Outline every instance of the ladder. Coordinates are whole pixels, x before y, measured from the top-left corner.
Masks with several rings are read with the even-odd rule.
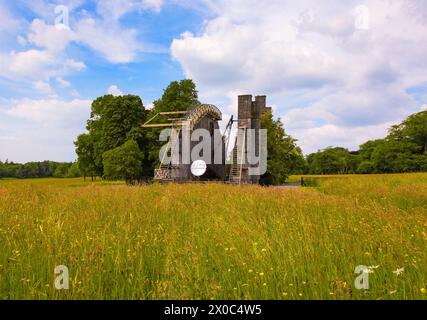
[[[230,170],[230,177],[229,179],[230,183],[241,184],[243,167],[245,163],[245,156],[246,134],[246,127],[239,127],[236,139],[236,142],[232,152],[232,162]]]

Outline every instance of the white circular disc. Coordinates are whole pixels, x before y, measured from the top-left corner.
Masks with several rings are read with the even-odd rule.
[[[191,166],[191,171],[194,176],[201,176],[206,172],[207,166],[204,160],[197,160],[193,162]]]

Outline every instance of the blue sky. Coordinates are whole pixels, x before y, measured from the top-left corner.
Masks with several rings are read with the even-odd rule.
[[[427,2],[423,0],[350,1],[276,0],[263,1],[247,0],[86,0],[61,0],[10,1],[0,0],[0,158],[21,162],[43,160],[70,161],[75,159],[73,139],[83,132],[93,98],[106,94],[138,94],[149,108],[170,81],[189,77],[196,81],[201,101],[215,104],[223,111],[225,122],[236,109],[237,94],[265,94],[276,115],[281,118],[288,133],[297,138],[305,154],[334,145],[355,149],[364,141],[385,136],[389,126],[399,122],[411,113],[426,109],[427,102]],[[64,29],[62,11],[54,12],[59,4],[68,10],[68,26]]]

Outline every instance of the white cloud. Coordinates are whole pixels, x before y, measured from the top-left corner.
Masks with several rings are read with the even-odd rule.
[[[66,6],[69,10],[70,14],[70,29],[56,28],[53,22],[56,17],[55,11],[56,3],[43,0],[37,0],[24,4],[28,7],[41,18],[34,19],[29,28],[29,33],[27,38],[20,36],[17,40],[21,45],[25,45],[27,42],[52,53],[62,52],[72,40],[86,45],[103,56],[109,61],[115,63],[126,63],[134,60],[138,51],[143,49],[136,36],[136,30],[122,27],[118,19],[127,13],[137,10],[160,10],[163,1],[157,0],[134,1],[130,0],[107,0],[97,1],[97,11],[100,16],[83,11],[77,13],[75,9],[82,5],[84,1],[78,0],[62,1],[61,4]],[[10,26],[11,22],[18,23],[18,22],[6,15],[7,11],[0,10],[0,31],[4,23]]]
[[[55,53],[63,51],[65,49],[69,42],[76,39],[75,33],[69,29],[54,27],[56,26],[52,24],[50,25],[39,19],[35,19],[31,24],[29,33],[28,38],[28,42],[36,45],[39,47],[47,49],[49,52],[53,52]]]
[[[387,134],[387,130],[393,123],[389,122],[384,124],[364,126],[355,126],[351,127],[339,126],[329,124],[302,129],[292,129],[287,130],[289,134],[299,138],[298,140],[298,144],[303,147],[304,154],[307,154],[318,151],[319,149],[323,149],[329,146],[338,146],[346,148],[350,150],[357,150],[359,145],[371,139],[375,139],[384,138]],[[319,141],[321,141],[322,145],[319,145]]]
[[[123,16],[131,12],[138,11],[149,10],[160,11],[163,4],[163,0],[104,0],[96,2],[96,9],[101,18],[97,18],[92,15],[87,14],[75,23],[75,40],[84,44],[107,59],[111,63],[128,63],[134,61],[138,53],[149,49],[137,38],[137,30],[130,28],[126,28],[121,25],[120,20]]]
[[[101,0],[97,2],[97,11],[103,16],[108,19],[116,20],[128,13],[134,11],[148,10],[160,11],[164,2],[163,0]]]
[[[10,160],[22,162],[31,161],[54,160],[59,161],[71,161],[75,159],[75,154],[73,142],[79,133],[84,132],[85,121],[89,118],[91,101],[77,99],[69,101],[60,100],[56,99],[43,99],[39,100],[25,99],[9,102],[6,109],[4,103],[0,108],[0,137],[2,148],[0,148],[0,159],[8,158]]]
[[[393,121],[398,122],[406,116],[408,111],[415,112],[418,107],[416,101],[409,96],[397,86],[384,86],[379,90],[376,88],[364,88],[360,91],[352,89],[343,89],[339,92],[334,92],[320,98],[309,106],[304,108],[294,108],[285,113],[283,119],[288,128],[307,128],[320,123],[326,123],[343,126],[355,126],[376,124]]]
[[[46,81],[53,77],[60,76],[75,71],[80,71],[86,68],[86,66],[83,62],[65,58],[62,56],[46,50],[42,50],[30,49],[30,50],[18,52],[13,51],[9,53],[0,53],[0,76],[11,79],[18,79],[25,81],[29,79],[33,79]]]
[[[30,50],[19,52],[12,52],[8,54],[1,54],[0,71],[0,75],[8,78],[11,77],[17,77],[44,78],[42,79],[48,78],[51,71],[50,67],[55,64],[56,59],[52,54],[46,51],[31,49]]]
[[[106,21],[99,21],[92,18],[84,18],[77,24],[76,29],[78,40],[84,43],[93,50],[101,54],[109,61],[115,63],[128,63],[134,60],[138,51],[143,50],[137,39],[137,34],[136,30],[130,29],[123,29],[117,24]]]
[[[161,10],[161,8],[164,3],[164,1],[162,0],[146,0],[142,1],[142,8],[145,9],[151,9],[157,11],[157,12]]]
[[[112,85],[108,88],[107,93],[112,95],[115,96],[122,96],[123,94],[123,92],[119,89],[117,85]]]
[[[388,2],[373,0],[367,4],[369,11],[368,30],[357,28],[355,9],[360,3],[356,0],[320,2],[302,0],[297,2],[286,0],[257,1],[253,0],[220,0],[209,6],[215,10],[217,16],[206,22],[202,31],[196,34],[185,32],[171,44],[171,54],[182,66],[186,76],[195,80],[198,85],[201,98],[213,103],[224,103],[224,98],[237,93],[267,94],[269,103],[277,104],[277,115],[284,119],[286,128],[290,129],[300,141],[304,150],[311,150],[324,147],[342,142],[338,134],[348,134],[346,145],[356,148],[362,135],[366,140],[380,132],[371,128],[382,128],[389,123],[402,120],[405,116],[419,109],[419,104],[405,89],[427,81],[427,65],[424,58],[427,54],[427,3],[421,0],[416,1],[394,0]],[[306,137],[313,133],[323,137],[313,141]],[[329,140],[323,134],[332,134]],[[372,133],[356,135],[364,131]],[[225,111],[234,111],[232,106]]]
[[[43,21],[38,19],[32,21],[28,37],[28,42],[53,54],[57,54],[64,51],[70,42],[74,41],[85,44],[93,50],[99,53],[112,63],[126,63],[134,60],[138,51],[142,48],[136,37],[136,30],[122,28],[117,21],[96,19],[92,17],[88,16],[75,22],[75,29],[56,28],[54,24],[47,24]]]
[[[24,46],[26,46],[28,43],[27,39],[24,37],[20,35],[17,36],[17,41],[19,45]]]
[[[49,126],[66,127],[81,126],[88,117],[91,101],[89,100],[77,100],[65,101],[57,99],[43,99],[39,100],[27,99],[21,99],[23,100],[14,101],[12,107],[5,110],[3,110],[4,114],[17,118],[29,120],[32,122]]]
[[[65,67],[70,69],[78,71],[82,71],[82,70],[86,69],[86,67],[85,63],[80,61],[76,61],[72,59],[67,59],[64,64]]]
[[[59,84],[61,88],[66,88],[71,86],[71,83],[68,81],[60,77],[56,77],[56,80],[58,84]]]
[[[23,5],[24,5],[29,9],[35,14],[46,21],[53,21],[58,16],[55,12],[55,8],[59,5],[63,5],[67,7],[70,12],[75,12],[75,10],[83,4],[87,0],[33,0],[31,1],[21,1]]]
[[[50,96],[54,95],[54,92],[49,83],[42,81],[34,81],[32,85],[33,89],[39,92]]]
[[[13,31],[19,29],[20,25],[20,21],[11,14],[7,7],[0,3],[0,31],[5,32]]]

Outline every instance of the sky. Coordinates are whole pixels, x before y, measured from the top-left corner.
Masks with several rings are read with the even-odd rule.
[[[135,94],[141,97],[145,106],[149,109],[171,81],[191,78],[196,82],[201,102],[214,104],[223,111],[224,123],[237,111],[237,94],[267,95],[267,104],[273,108],[275,116],[281,118],[287,133],[293,136],[306,154],[331,146],[340,146],[355,150],[366,140],[385,137],[389,127],[400,122],[409,115],[427,108],[427,0],[371,0],[367,1],[313,0],[99,0],[44,0],[14,1],[0,0],[0,159],[18,162],[51,160],[58,161],[74,161],[76,157],[73,142],[79,133],[84,133],[92,100],[107,93],[115,95]]]

